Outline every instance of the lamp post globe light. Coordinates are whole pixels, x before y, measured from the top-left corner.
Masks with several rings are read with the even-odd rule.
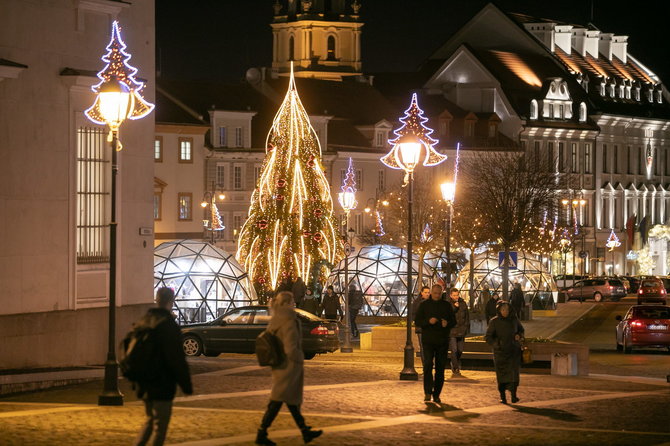
[[[416,92],[412,97],[410,106],[405,112],[405,116],[399,119],[403,126],[394,131],[396,138],[388,141],[392,148],[390,152],[381,158],[382,163],[391,168],[404,170],[405,174],[405,184],[407,188],[408,204],[407,213],[408,217],[407,256],[407,280],[406,323],[406,344],[404,350],[404,365],[400,375],[400,380],[418,380],[418,374],[414,367],[414,349],[411,336],[413,291],[412,277],[413,251],[412,214],[413,192],[413,174],[415,169],[420,163],[424,166],[435,166],[446,160],[448,156],[438,153],[433,146],[439,142],[431,137],[433,130],[423,125],[429,119],[423,116],[423,112],[418,106]]]
[[[118,389],[118,365],[115,352],[116,345],[115,336],[115,327],[117,247],[116,237],[118,224],[116,220],[116,180],[118,172],[117,153],[123,148],[118,138],[119,127],[127,119],[139,119],[147,115],[153,110],[154,106],[143,99],[139,92],[145,85],[134,78],[136,69],[127,64],[130,55],[124,51],[126,46],[121,37],[118,22],[114,21],[112,27],[112,37],[107,47],[108,53],[101,59],[108,64],[98,73],[99,83],[91,88],[97,95],[94,103],[84,114],[94,123],[108,126],[110,130],[108,140],[111,144],[111,195],[109,275],[108,349],[104,372],[104,388],[98,399],[98,405],[123,405],[123,396]]]
[[[445,242],[446,266],[445,277],[446,275],[445,286],[448,292],[451,287],[451,276],[452,278],[450,255],[450,235],[453,216],[453,205],[455,197],[455,189],[456,185],[455,182],[445,182],[440,185],[443,200],[444,200],[447,206],[447,215],[445,219],[446,233]]]
[[[357,204],[355,196],[356,191],[355,186],[355,175],[351,157],[349,161],[347,172],[341,188],[342,192],[338,193],[338,200],[345,213],[344,229],[345,249],[345,272],[344,285],[339,286],[343,291],[343,295],[345,307],[345,322],[344,345],[339,349],[343,353],[353,353],[353,349],[351,345],[351,318],[349,304],[349,276],[348,271],[349,255],[353,240],[354,230],[349,228],[349,217],[350,211],[356,208]]]

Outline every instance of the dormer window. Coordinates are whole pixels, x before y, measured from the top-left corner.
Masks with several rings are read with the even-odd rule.
[[[327,41],[327,60],[333,61],[337,60],[336,55],[336,42],[335,37],[331,35],[332,36],[328,36]]]
[[[587,114],[587,108],[585,103],[583,102],[581,102],[579,108],[579,122],[586,122]]]
[[[386,133],[385,131],[381,131],[377,130],[375,134],[375,147],[384,147],[385,145]]]
[[[530,103],[530,119],[534,120],[538,119],[538,104],[537,102],[534,98]]]
[[[640,88],[639,86],[635,86],[634,91],[634,98],[636,101],[640,101]]]
[[[646,97],[648,101],[648,102],[653,103],[653,88],[649,87],[651,88],[648,88],[646,93]]]
[[[662,104],[662,88],[659,86],[656,90],[656,102],[660,104],[661,102]]]
[[[626,84],[625,87],[625,99],[631,99],[631,86],[630,84]]]
[[[288,50],[288,59],[289,61],[293,61],[294,59],[294,37],[292,36],[289,37]]]
[[[604,80],[602,80],[600,84],[600,95],[604,97],[606,93],[605,94],[605,90],[606,84]]]
[[[610,97],[614,98],[615,96],[615,87],[614,83],[610,83],[609,85],[608,83],[608,93]]]
[[[625,88],[622,82],[618,86],[618,97],[620,98],[624,98],[625,94]]]

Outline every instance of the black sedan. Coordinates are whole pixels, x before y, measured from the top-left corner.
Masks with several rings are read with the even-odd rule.
[[[197,356],[201,354],[208,356],[217,356],[221,353],[255,353],[255,338],[267,328],[270,318],[268,306],[246,306],[237,308],[208,323],[187,325],[182,327],[184,352],[188,356]],[[312,359],[316,354],[321,353],[333,352],[339,348],[339,330],[336,322],[327,321],[301,309],[295,309],[302,326],[302,343],[305,359]]]

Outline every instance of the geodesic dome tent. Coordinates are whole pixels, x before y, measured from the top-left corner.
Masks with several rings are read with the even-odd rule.
[[[447,261],[446,250],[439,251],[441,252],[434,251],[430,251],[424,255],[424,262],[429,265],[432,269],[437,271],[441,274],[445,274]],[[452,264],[456,269],[451,271],[454,276],[462,269],[467,262],[466,256],[462,253],[457,251],[451,251],[449,256]]]
[[[548,269],[532,255],[519,251],[517,255],[517,261],[516,268],[510,268],[509,273],[510,293],[514,283],[520,283],[527,302],[533,302],[533,309],[546,309],[553,308],[558,296],[558,289]],[[502,269],[499,265],[499,256],[498,251],[487,251],[474,256],[474,274],[473,281],[475,296],[479,296],[485,283],[489,286],[491,294],[498,293],[502,298]],[[463,292],[469,291],[470,262],[458,274],[456,285]]]
[[[175,292],[175,310],[178,314],[178,323],[189,323],[204,322],[212,320],[233,308],[251,304],[256,302],[254,290],[250,285],[247,274],[240,266],[232,255],[208,243],[194,240],[177,240],[163,243],[154,248],[154,289],[161,287],[171,287]]]
[[[365,304],[360,314],[379,316],[399,316],[405,313],[407,297],[407,257],[406,250],[391,245],[375,245],[362,248],[357,255],[348,257],[349,281],[363,292]],[[342,287],[345,282],[345,258],[332,271],[324,287],[333,286],[336,293],[341,296]],[[418,294],[418,256],[413,254],[412,271],[412,280],[413,296]],[[434,270],[424,262],[423,269],[423,284],[430,286],[434,279]]]

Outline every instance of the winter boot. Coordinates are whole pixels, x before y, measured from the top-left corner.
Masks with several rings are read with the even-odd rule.
[[[257,445],[274,446],[277,444],[268,438],[268,434],[266,429],[259,429],[257,432],[257,436],[255,442]]]
[[[505,384],[499,384],[498,386],[500,397],[500,403],[505,404],[507,404],[506,394],[505,392],[506,388]]]
[[[517,385],[512,385],[511,390],[511,401],[512,403],[516,403],[519,402],[519,398],[517,396]]]
[[[306,444],[311,442],[314,439],[320,436],[323,432],[322,430],[314,430],[310,427],[309,426],[305,426],[305,427],[301,429],[303,439]]]

